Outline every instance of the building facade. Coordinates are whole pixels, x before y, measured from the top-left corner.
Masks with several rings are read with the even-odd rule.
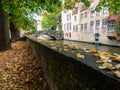
[[[105,44],[111,44],[116,45],[116,44],[118,45],[119,43],[116,43],[116,40],[114,40],[108,37],[114,37],[114,35],[113,35],[115,31],[114,32],[114,28],[115,24],[114,21],[111,20],[108,26],[108,18],[110,15],[108,11],[108,7],[103,7],[100,12],[98,12],[94,11],[96,6],[98,5],[99,1],[100,0],[90,0],[91,5],[90,6],[89,8],[87,7],[82,3],[81,2],[76,4],[75,8],[71,10],[63,11],[62,12],[62,28],[64,35],[64,39],[71,40],[79,41],[92,42],[97,42],[95,41]],[[96,34],[99,34],[99,38],[98,36],[96,40]]]

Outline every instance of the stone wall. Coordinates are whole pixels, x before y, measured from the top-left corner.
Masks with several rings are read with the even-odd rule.
[[[70,54],[70,52],[66,53],[62,52],[59,52],[50,48],[47,46],[41,43],[37,42],[34,40],[28,38],[27,40],[30,44],[34,50],[35,53],[40,63],[41,64],[46,77],[51,88],[51,90],[120,90],[120,79],[115,78],[111,75],[111,72],[104,72],[104,71],[97,68],[99,66],[96,64],[96,60],[100,59],[98,58],[93,57],[89,52],[89,54],[81,51],[81,53],[84,53],[86,57],[85,57],[84,61],[83,59],[79,59],[75,58],[73,54]]]

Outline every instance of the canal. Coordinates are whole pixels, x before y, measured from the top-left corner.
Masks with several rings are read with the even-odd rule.
[[[75,45],[80,48],[94,48],[98,50],[99,51],[105,51],[105,52],[113,54],[114,53],[120,54],[120,47],[109,46],[101,45],[92,44],[86,43],[81,42],[71,41],[64,40],[63,42],[70,45]]]

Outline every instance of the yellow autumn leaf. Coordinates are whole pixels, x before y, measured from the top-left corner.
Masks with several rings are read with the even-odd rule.
[[[63,42],[63,46],[68,46],[68,44],[64,43]]]
[[[81,53],[77,53],[76,56],[78,58],[84,58],[86,56],[79,54]]]
[[[2,82],[1,84],[0,82],[0,87],[3,86]]]
[[[16,72],[19,71],[20,67],[20,65],[15,65],[13,69],[15,73]]]
[[[95,52],[97,51],[93,48],[89,48],[89,50],[87,51],[91,52]]]
[[[71,49],[74,50],[78,50],[78,47],[73,45],[74,46],[70,46]]]
[[[54,46],[52,47],[51,48],[51,49],[56,50],[58,49]]]
[[[114,71],[114,75],[115,74],[117,78],[120,78],[120,71],[116,70],[118,71]]]
[[[94,53],[93,56],[98,57],[99,55],[99,53]]]
[[[69,50],[65,48],[62,50],[66,52]]]
[[[116,68],[110,63],[104,63],[100,66],[97,67],[101,69],[105,69],[112,70]]]

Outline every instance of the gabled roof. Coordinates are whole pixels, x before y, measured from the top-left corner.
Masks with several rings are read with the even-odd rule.
[[[120,13],[117,15],[109,15],[107,19],[107,21],[117,21],[115,20],[120,19]]]
[[[81,6],[81,10],[79,11],[83,11],[88,9],[89,8],[84,5],[84,4]]]

